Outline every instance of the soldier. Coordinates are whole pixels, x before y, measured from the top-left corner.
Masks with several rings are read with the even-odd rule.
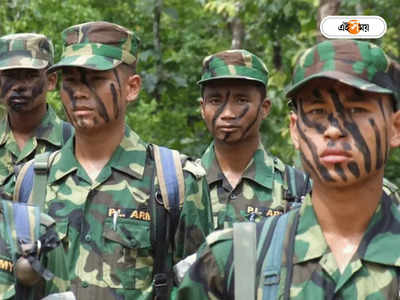
[[[396,205],[382,190],[384,168],[391,147],[398,147],[400,143],[400,112],[396,110],[400,100],[400,66],[386,56],[382,49],[371,43],[351,40],[334,40],[323,42],[309,49],[302,55],[297,63],[291,85],[287,94],[294,104],[294,111],[290,117],[290,129],[294,145],[300,150],[304,167],[311,175],[313,182],[313,191],[311,197],[307,197],[301,207],[281,216],[269,218],[256,226],[250,223],[243,223],[233,229],[211,234],[199,252],[199,260],[193,265],[180,288],[178,299],[234,299],[243,299],[243,292],[248,288],[247,299],[399,299],[399,288],[400,254],[397,250],[400,240],[400,213]],[[240,241],[248,242],[244,252]],[[244,280],[241,271],[248,277]]]
[[[166,300],[171,279],[168,268],[174,262],[195,251],[212,228],[212,222],[207,185],[202,179],[204,169],[187,158],[183,163],[184,201],[177,224],[173,224],[173,212],[161,216],[156,210],[166,211],[160,204],[164,201],[158,192],[158,183],[165,182],[159,173],[155,174],[155,164],[159,163],[153,147],[140,139],[125,123],[127,105],[137,100],[141,85],[141,78],[136,72],[138,41],[134,33],[125,28],[115,24],[100,21],[76,25],[65,29],[62,34],[64,46],[61,60],[51,68],[49,72],[61,71],[61,98],[68,117],[75,129],[75,136],[61,150],[50,157],[51,163],[45,188],[44,210],[56,220],[57,229],[65,248],[72,287],[77,299],[152,299],[153,295]],[[162,228],[171,236],[163,242],[156,233]],[[160,260],[156,253],[164,249],[169,252]],[[182,171],[180,159],[175,170],[169,166],[168,171]],[[156,272],[161,264],[166,272]]]
[[[47,92],[55,89],[57,78],[56,74],[46,74],[47,69],[53,64],[53,45],[44,35],[31,33],[5,35],[0,38],[0,98],[6,109],[6,116],[0,123],[0,186],[6,185],[14,173],[14,166],[25,162],[33,158],[35,154],[59,149],[72,133],[72,127],[58,118],[53,110],[46,102]]]
[[[288,208],[288,200],[295,201],[294,196],[300,194],[304,195],[311,186],[306,186],[305,175],[298,171],[285,165],[282,161],[266,152],[260,140],[260,127],[263,120],[268,115],[272,102],[267,98],[266,91],[268,79],[268,71],[262,60],[255,55],[245,50],[226,50],[204,58],[202,78],[199,82],[201,86],[201,113],[208,129],[214,139],[201,158],[202,164],[206,170],[212,203],[215,228],[219,229],[232,226],[233,222],[248,220],[257,216],[270,216],[280,214]]]

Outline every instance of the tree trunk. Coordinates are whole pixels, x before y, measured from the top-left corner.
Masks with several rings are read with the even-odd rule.
[[[320,24],[323,19],[327,16],[332,15],[338,15],[339,7],[340,9],[341,0],[320,0],[320,3],[318,11],[317,20],[317,30],[318,34],[317,37],[317,41],[320,42],[324,40],[325,38],[320,32]]]
[[[161,89],[162,67],[162,54],[161,49],[160,26],[160,22],[162,7],[162,0],[155,0],[154,5],[153,13],[154,17],[153,28],[154,40],[153,42],[155,55],[156,73],[156,80],[154,92],[154,96],[157,102],[160,102],[161,98]]]
[[[240,18],[238,17],[234,17],[233,21],[231,23],[232,36],[232,40],[231,49],[242,49],[243,45],[244,37],[244,26]]]

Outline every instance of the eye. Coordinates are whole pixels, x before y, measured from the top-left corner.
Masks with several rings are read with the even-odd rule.
[[[247,104],[249,101],[247,98],[241,97],[237,99],[237,103],[240,104]]]
[[[325,109],[323,108],[315,108],[311,109],[306,113],[313,116],[317,116],[326,114],[327,113]]]
[[[220,105],[222,102],[221,98],[213,97],[211,98],[210,98],[206,101],[212,105]]]
[[[351,114],[358,114],[368,112],[368,110],[362,107],[351,107],[347,109],[348,113]]]

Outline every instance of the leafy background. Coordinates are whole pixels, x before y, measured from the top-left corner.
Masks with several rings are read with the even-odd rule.
[[[143,87],[139,101],[129,107],[126,121],[144,140],[178,149],[191,155],[200,156],[211,139],[201,118],[199,108],[199,87],[196,83],[200,76],[202,59],[209,54],[231,48],[245,48],[261,57],[269,68],[270,72],[268,95],[273,104],[272,112],[262,125],[262,140],[267,149],[288,163],[299,165],[299,159],[290,142],[288,128],[288,109],[284,91],[287,86],[297,57],[305,49],[313,45],[320,38],[318,22],[328,6],[332,9],[328,14],[347,15],[379,15],[387,21],[388,29],[384,37],[374,42],[379,44],[393,57],[399,61],[400,53],[400,7],[398,0],[246,0],[239,1],[231,0],[115,0],[111,1],[93,0],[0,0],[0,35],[19,32],[40,32],[51,38],[55,46],[57,62],[62,50],[61,31],[70,25],[97,20],[103,20],[117,23],[135,31],[141,40],[138,70],[143,80]],[[400,184],[397,170],[400,165],[399,149],[392,152],[385,176],[395,183]],[[65,117],[58,93],[49,94],[49,101],[61,116]]]

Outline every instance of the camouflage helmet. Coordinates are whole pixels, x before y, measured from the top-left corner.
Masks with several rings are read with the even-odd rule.
[[[290,98],[306,83],[312,79],[317,78],[330,78],[364,91],[392,94],[398,103],[400,100],[400,65],[396,62],[388,57],[381,48],[376,45],[369,42],[353,40],[328,40],[318,44],[307,50],[302,54],[297,62],[289,89],[287,91],[286,95]]]
[[[268,72],[267,68],[261,59],[247,50],[237,49],[239,50],[227,50],[206,57],[203,61],[203,70],[201,79],[197,84],[203,84],[211,80],[224,79],[242,79],[260,82],[261,83],[266,86],[268,79]]]
[[[53,63],[53,56],[54,52],[52,43],[47,37],[41,34],[31,33],[20,33],[18,34],[12,34],[4,36],[0,38],[0,70],[17,69],[25,68],[34,69],[42,69],[47,67]]]
[[[72,26],[66,29],[62,32],[63,46],[63,52],[60,61],[53,66],[49,71],[54,71],[59,68],[68,66],[81,67],[96,70],[109,70],[114,68],[123,63],[130,65],[135,65],[137,58],[139,40],[133,32],[119,25],[102,21],[97,21]]]

